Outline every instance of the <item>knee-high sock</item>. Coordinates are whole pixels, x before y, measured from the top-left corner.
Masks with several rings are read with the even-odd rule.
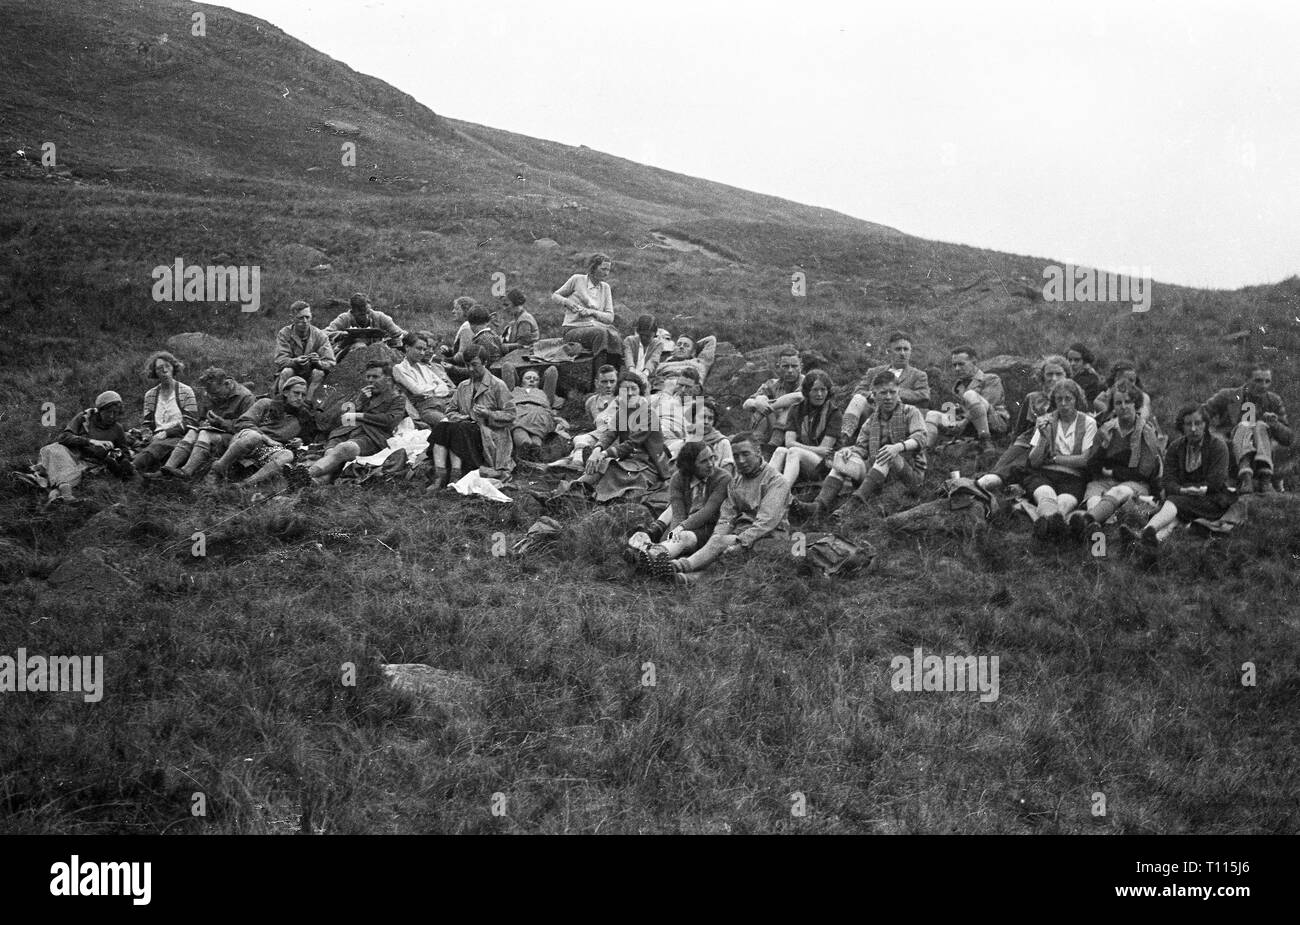
[[[824,510],[829,510],[834,504],[843,487],[843,478],[837,475],[831,474],[825,478],[820,492],[815,501]]]

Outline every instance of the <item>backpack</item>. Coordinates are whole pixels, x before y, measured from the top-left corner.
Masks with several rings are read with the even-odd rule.
[[[876,550],[871,544],[864,541],[860,544],[852,542],[834,534],[824,533],[808,533],[805,538],[805,554],[803,558],[803,567],[813,571],[818,571],[827,577],[854,575],[868,567],[876,556]]]

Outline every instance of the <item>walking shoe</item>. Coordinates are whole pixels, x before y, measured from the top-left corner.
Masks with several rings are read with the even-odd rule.
[[[1127,524],[1121,524],[1119,528],[1119,535],[1122,545],[1127,546],[1136,546],[1142,542],[1142,533]]]
[[[995,449],[995,446],[990,436],[983,436],[978,439],[976,446],[978,454],[992,453]]]
[[[1276,489],[1273,484],[1272,472],[1259,472],[1256,477],[1258,486],[1257,489],[1259,493],[1274,493]]]
[[[1081,539],[1085,537],[1091,525],[1091,518],[1084,512],[1075,510],[1066,519],[1068,532],[1077,538]]]
[[[1140,537],[1142,547],[1147,550],[1152,551],[1158,549],[1159,543],[1157,532],[1153,527],[1148,526],[1142,530]]]
[[[170,478],[184,480],[188,477],[185,474],[180,468],[164,465],[160,470],[162,474]]]
[[[1041,516],[1033,523],[1032,533],[1035,540],[1041,543],[1047,543],[1051,538],[1051,527],[1048,516]]]
[[[796,515],[795,518],[798,522],[804,522],[809,521],[815,518],[821,513],[822,509],[820,503],[816,501],[809,502],[796,499],[792,499],[790,507],[790,513]]]
[[[1238,494],[1242,495],[1254,493],[1255,489],[1252,473],[1245,471],[1239,475]]]

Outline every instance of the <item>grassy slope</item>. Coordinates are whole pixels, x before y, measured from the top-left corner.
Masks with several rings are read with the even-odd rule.
[[[750,563],[683,594],[629,579],[613,550],[633,513],[574,509],[556,551],[517,561],[489,557],[492,533],[520,534],[540,512],[530,500],[505,508],[428,497],[410,487],[343,487],[301,499],[289,515],[247,505],[236,490],[210,495],[95,485],[91,510],[46,513],[9,485],[2,486],[0,651],[104,653],[110,685],[103,703],[15,694],[0,717],[2,826],[13,831],[294,831],[303,823],[323,831],[1296,831],[1295,697],[1295,498],[1282,498],[1226,542],[1176,541],[1159,573],[1141,575],[1125,562],[1034,551],[1021,529],[966,540],[869,535],[883,550],[872,575],[847,583],[807,579],[788,561]],[[55,7],[60,45],[46,43],[27,8],[3,0],[14,86],[0,95],[4,148],[58,137],[68,175],[54,179],[8,159],[2,172],[0,400],[6,465],[29,459],[41,442],[40,403],[54,400],[62,420],[107,384],[139,403],[141,357],[171,334],[200,328],[227,337],[230,367],[260,381],[287,302],[369,290],[406,321],[442,328],[441,309],[454,294],[486,295],[491,272],[502,269],[538,302],[596,247],[613,253],[622,312],[655,311],[687,332],[715,332],[745,349],[789,338],[822,351],[840,380],[878,358],[883,334],[901,324],[913,330],[928,363],[959,338],[990,352],[1038,353],[1079,337],[1146,364],[1160,411],[1234,378],[1253,354],[1273,356],[1282,387],[1295,382],[1300,284],[1216,294],[1161,286],[1149,315],[1092,305],[1056,306],[961,287],[984,271],[1035,282],[1045,261],[927,242],[831,214],[656,171],[600,154],[445,120],[242,15],[210,14],[208,47],[184,41],[189,5],[101,4],[91,13]],[[267,315],[149,301],[149,269],[179,256],[192,263],[262,263]],[[1002,659],[1002,699],[987,706],[965,696],[891,692],[888,659],[920,645],[928,652],[995,654]],[[469,673],[485,687],[481,719],[416,709],[381,683],[379,661],[417,661]],[[56,594],[40,578],[69,550],[104,545],[143,588],[93,599]],[[331,116],[365,126],[361,147],[382,170],[333,168],[338,140],[303,128]],[[732,261],[640,247],[657,228],[715,246]],[[289,242],[319,247],[335,268],[322,277],[280,254]],[[789,272],[808,272],[810,297],[789,296]],[[1260,665],[1258,688],[1235,683],[1243,660]],[[207,529],[208,557],[190,557],[188,536]],[[807,793],[811,814],[792,818],[788,793]],[[192,792],[207,794],[209,818],[189,817]],[[314,84],[279,95],[291,73],[311,73]],[[338,683],[343,661],[361,667],[357,688]],[[511,797],[506,819],[487,811],[495,791]],[[1107,793],[1109,816],[1092,818],[1090,794]],[[658,687],[639,685],[643,662],[656,663]],[[431,182],[367,183],[370,173]],[[157,51],[156,35],[171,28],[170,57]],[[561,242],[558,251],[531,246],[544,235]],[[73,47],[71,72],[50,67]],[[185,102],[158,108],[162,91]]]

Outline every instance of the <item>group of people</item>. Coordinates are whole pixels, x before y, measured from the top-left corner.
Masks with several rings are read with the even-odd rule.
[[[1158,499],[1159,508],[1135,540],[1153,548],[1181,520],[1218,519],[1242,493],[1274,491],[1273,454],[1293,438],[1268,365],[1252,367],[1246,382],[1179,409],[1172,425],[1178,436],[1166,440],[1134,363],[1114,362],[1104,383],[1083,343],[1042,359],[1034,370],[1038,387],[1024,397],[1013,423],[999,375],[981,370],[975,348],[962,344],[949,350],[953,385],[936,395],[924,370],[912,365],[912,339],[901,331],[889,336],[889,361],[861,375],[842,408],[828,370],[805,367],[797,348],[781,350],[773,375],[743,402],[750,429],[727,438],[717,429],[720,407],[707,390],[717,339],[672,338],[651,314],[640,315],[626,338],[615,329],[609,257],[598,254],[550,296],[564,312],[558,344],[591,355],[595,389],[585,402],[586,430],[558,420],[557,370],[540,348],[542,332],[522,290],[512,289],[491,309],[463,296],[452,303],[456,332],[444,340],[427,331],[407,331],[357,293],[325,329],[314,326],[311,306],[299,300],[276,338],[273,383],[261,398],[224,369],[209,367],[196,379],[203,396],[183,381],[184,363],[164,350],[148,356],[142,421],[131,433],[122,427],[122,396],[110,389],[73,418],[22,478],[46,490],[52,503],[70,501],[85,474],[104,468],[139,477],[328,484],[354,460],[381,452],[404,420],[427,432],[430,489],[441,489],[471,471],[508,481],[518,460],[538,465],[540,449],[559,431],[570,438],[553,466],[579,472],[556,491],[589,493],[596,501],[641,500],[664,507],[653,527],[632,537],[627,555],[640,568],[684,582],[724,556],[784,542],[790,515],[800,522],[853,519],[893,479],[915,496],[925,480],[929,450],[941,440],[974,439],[982,452],[1006,435],[1011,443],[973,484],[987,494],[1020,492],[1032,503],[1035,536],[1044,541],[1092,531],[1137,497]],[[357,393],[323,413],[317,395],[338,362],[356,347],[380,341],[402,351],[401,362],[371,359]]]

